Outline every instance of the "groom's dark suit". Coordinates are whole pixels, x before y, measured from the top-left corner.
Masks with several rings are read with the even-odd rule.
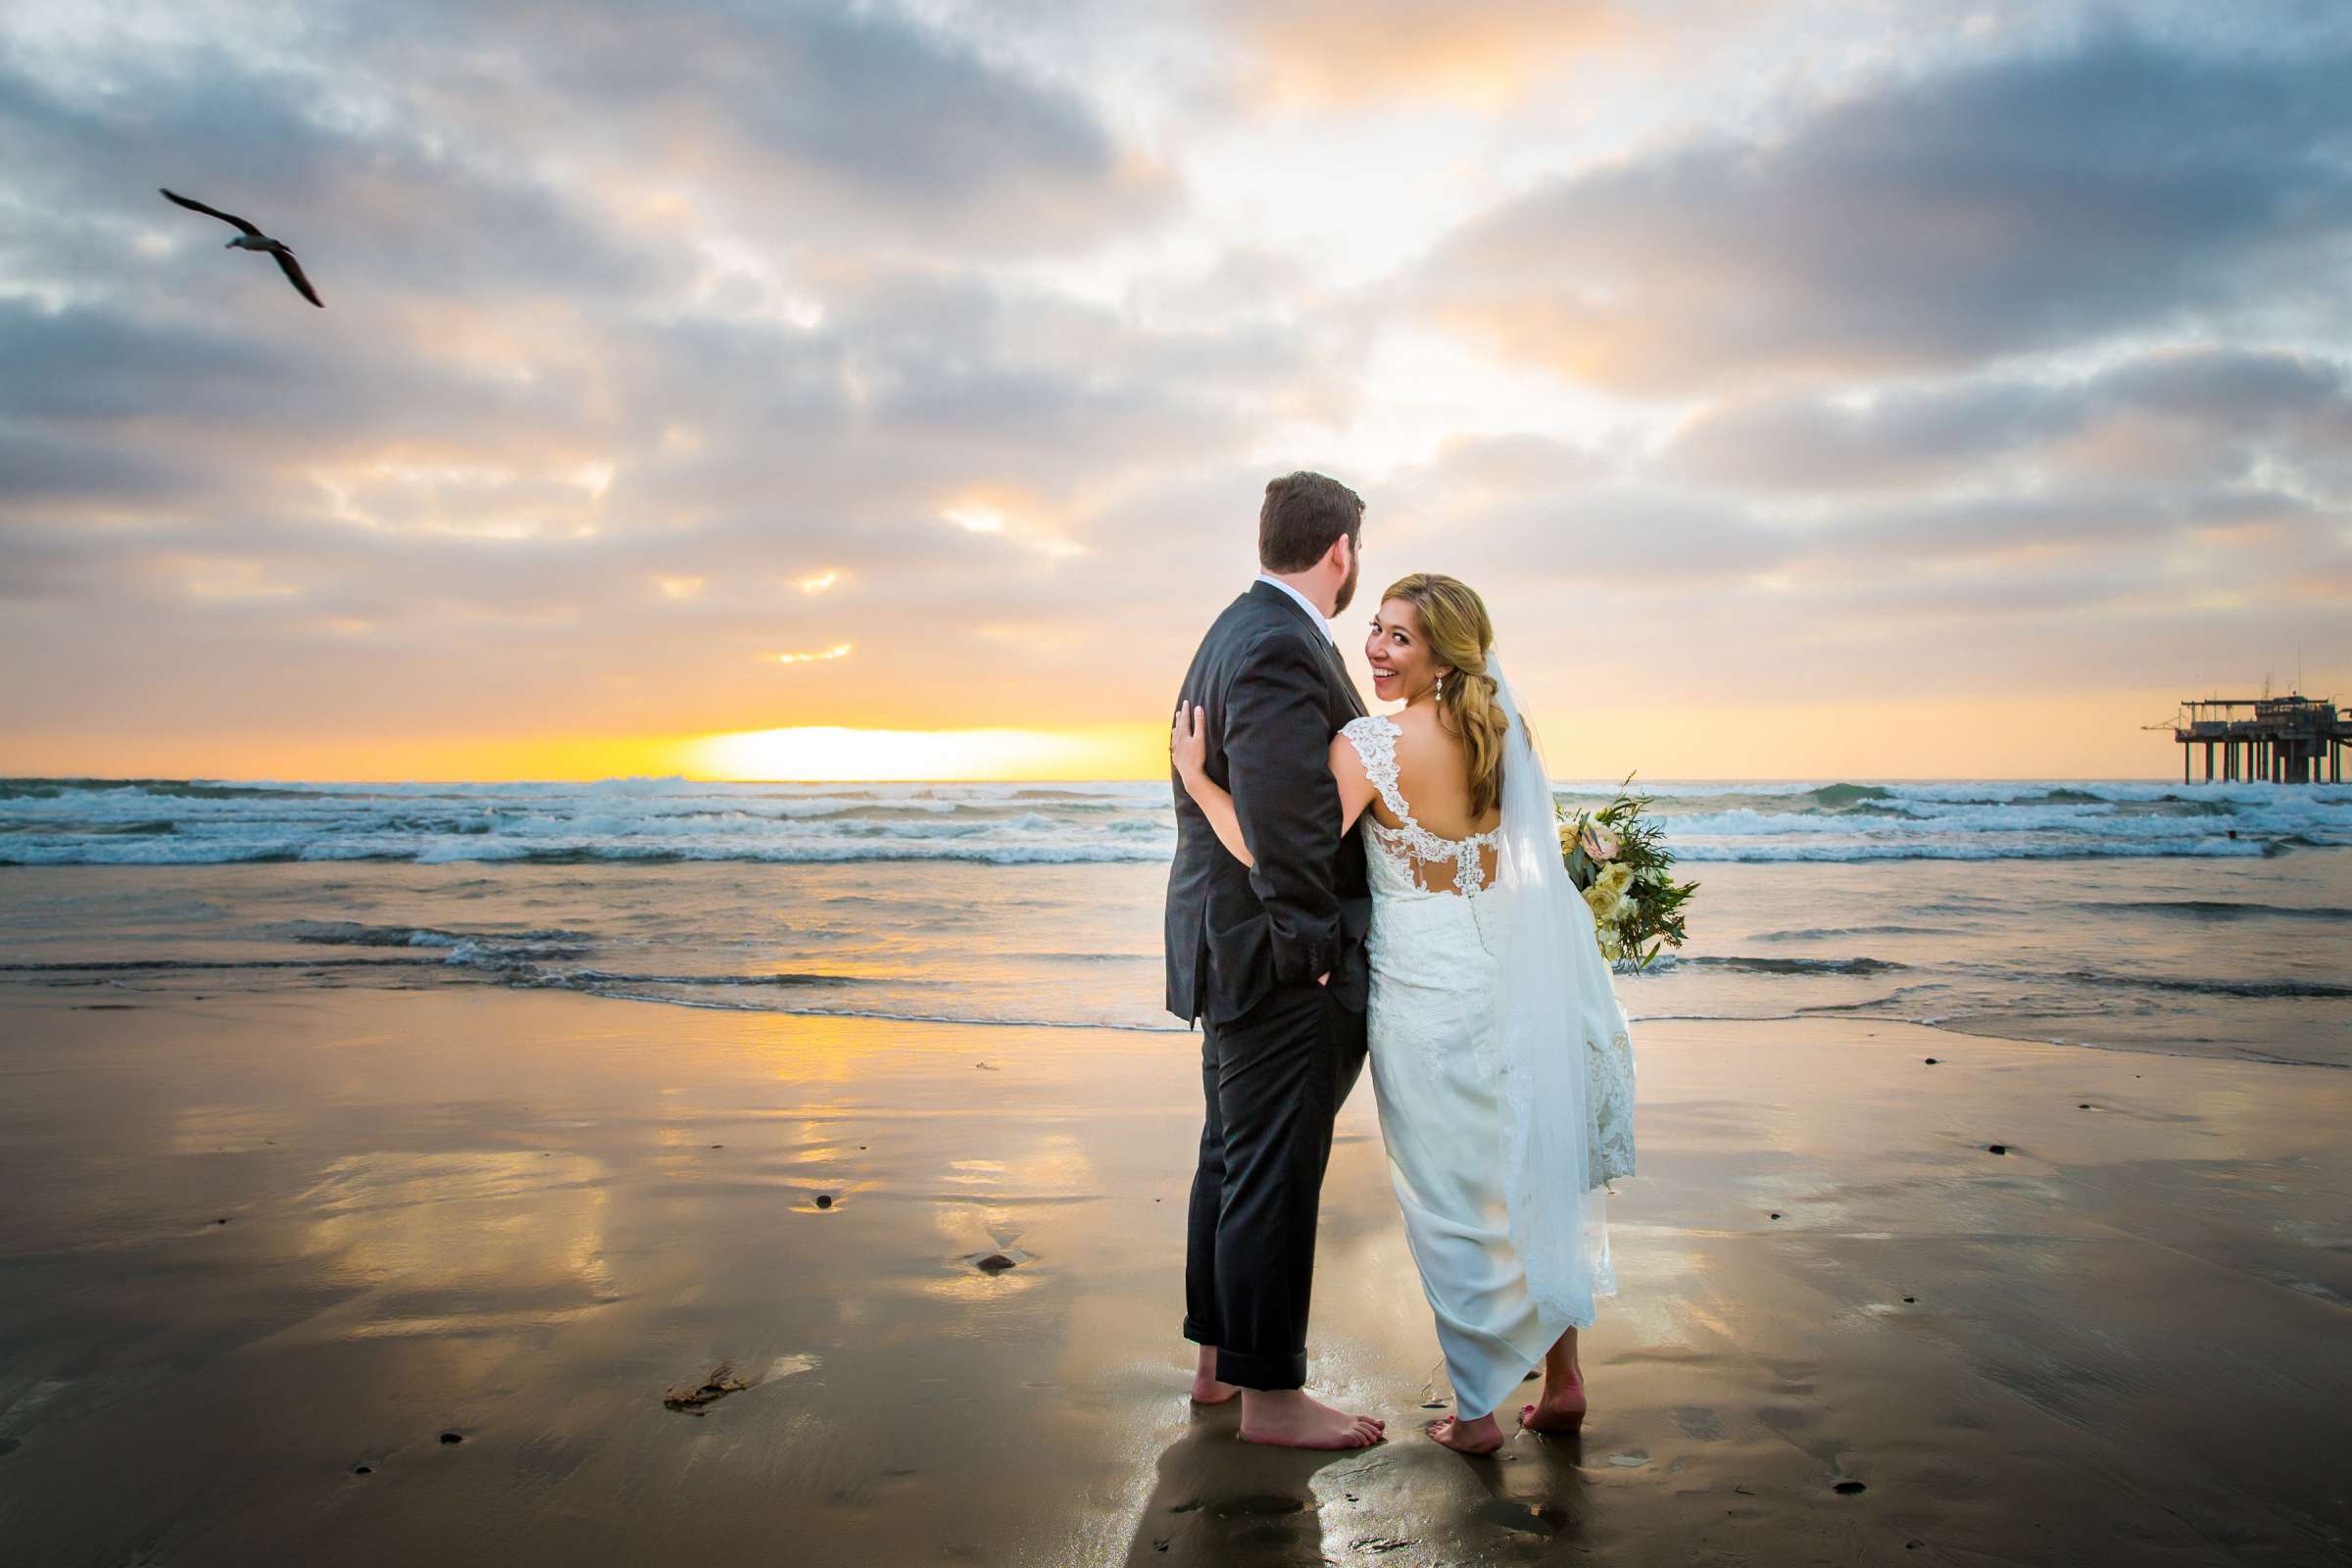
[[[1218,1378],[1252,1389],[1297,1389],[1304,1383],[1304,1351],[1320,1187],[1331,1148],[1334,1117],[1363,1064],[1369,892],[1359,833],[1341,834],[1341,804],[1327,761],[1331,737],[1365,710],[1336,650],[1308,612],[1280,588],[1261,580],[1226,609],[1201,641],[1180,694],[1202,710],[1207,776],[1231,792],[1253,867],[1231,858],[1178,780],[1172,780],[1179,837],[1166,901],[1167,1008],[1182,1018],[1202,1021],[1205,1122],[1192,1194],[1188,1236],[1186,1338],[1219,1348]]]

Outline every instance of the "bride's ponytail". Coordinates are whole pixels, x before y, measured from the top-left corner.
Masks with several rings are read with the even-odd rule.
[[[1416,572],[1398,580],[1384,593],[1383,600],[1401,600],[1414,606],[1431,652],[1449,671],[1440,679],[1437,695],[1441,715],[1465,745],[1470,812],[1475,819],[1499,804],[1509,720],[1497,701],[1497,683],[1486,666],[1494,639],[1492,622],[1481,596],[1456,578]]]

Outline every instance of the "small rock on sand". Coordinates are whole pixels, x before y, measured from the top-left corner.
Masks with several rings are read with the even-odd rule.
[[[1774,1220],[1778,1220],[1782,1218],[1781,1211],[1771,1211],[1769,1217]]]
[[[1931,1056],[1924,1058],[1924,1063],[1930,1065],[1937,1064],[1938,1058]]]
[[[974,1266],[984,1272],[993,1274],[1016,1267],[1016,1261],[1003,1252],[993,1252],[974,1260]]]
[[[721,1361],[698,1384],[683,1384],[673,1387],[664,1394],[662,1402],[668,1409],[697,1410],[729,1394],[747,1390],[752,1384],[735,1374],[732,1361]]]
[[[439,1441],[444,1445],[454,1445],[461,1444],[464,1440],[463,1434],[453,1431],[445,1431],[440,1434]]]
[[[1861,1493],[1866,1490],[1865,1483],[1857,1480],[1844,1480],[1835,1483],[1833,1490],[1841,1494],[1853,1494]]]
[[[371,1466],[365,1464],[360,1464],[355,1467],[353,1474],[360,1476],[366,1476],[371,1474]]]
[[[1986,1146],[1988,1152],[1998,1155],[2005,1154],[2009,1151],[2006,1145],[1997,1143]]]
[[[977,1070],[996,1071],[1000,1069],[984,1061],[975,1063]]]
[[[820,1209],[828,1209],[833,1206],[834,1200],[830,1194],[820,1194],[814,1199],[815,1206]]]

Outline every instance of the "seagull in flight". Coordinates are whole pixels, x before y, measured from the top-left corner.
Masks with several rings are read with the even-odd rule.
[[[221,220],[242,231],[238,237],[226,242],[226,247],[266,252],[272,256],[292,286],[314,306],[323,308],[323,304],[308,279],[293,253],[283,242],[270,237],[248,220],[166,189],[159,188],[162,195],[178,206]]]

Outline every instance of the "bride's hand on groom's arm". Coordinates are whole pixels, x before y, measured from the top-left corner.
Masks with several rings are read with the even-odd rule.
[[[1189,793],[1198,796],[1197,786],[1204,767],[1206,746],[1201,708],[1187,701],[1180,702],[1171,731],[1170,748],[1172,762]]]

